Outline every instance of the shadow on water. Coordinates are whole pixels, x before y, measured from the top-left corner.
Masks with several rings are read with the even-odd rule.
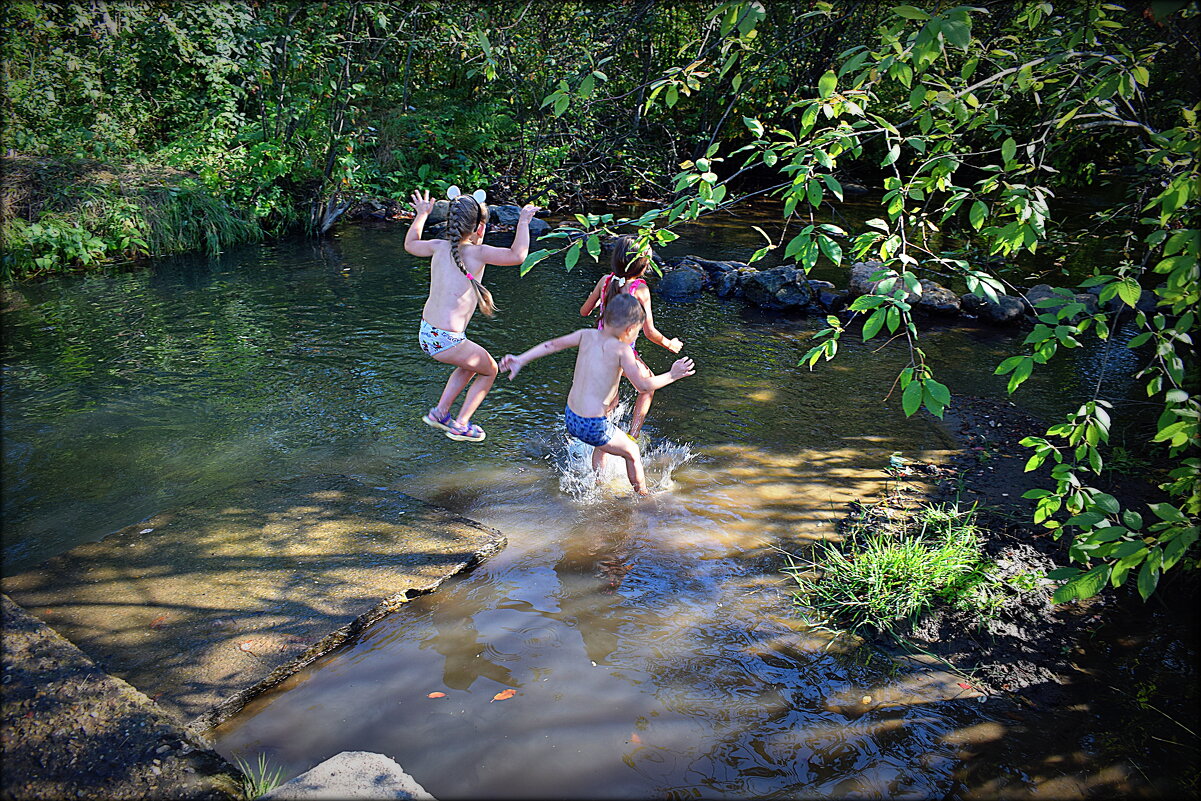
[[[1049,740],[1046,727],[1009,720],[937,677],[837,645],[799,625],[779,553],[831,535],[847,504],[878,492],[890,453],[937,461],[954,445],[946,430],[929,416],[903,417],[889,387],[908,355],[899,347],[845,337],[838,360],[811,371],[796,364],[822,320],[773,316],[707,295],[694,304],[655,303],[657,327],[682,339],[699,372],[657,394],[648,422],[648,473],[661,492],[634,500],[620,475],[589,487],[563,435],[561,417],[573,360],[568,354],[541,359],[511,383],[502,376],[475,419],[489,432],[484,445],[452,444],[418,421],[445,384],[446,368],[421,355],[414,338],[427,286],[426,266],[403,253],[404,227],[362,227],[322,244],[286,242],[240,249],[215,260],[166,258],[145,274],[62,280],[28,288],[4,315],[4,569],[8,575],[143,518],[245,481],[337,472],[403,491],[502,530],[510,545],[471,574],[405,606],[214,731],[223,754],[265,754],[291,776],[342,750],[369,750],[393,756],[437,797],[768,797],[878,795],[922,798],[1037,787],[1040,775],[1081,773],[1093,791],[1132,792],[1120,759],[1089,745],[1091,712],[1079,712],[1081,736]],[[576,310],[601,270],[582,266],[570,274],[552,260],[525,277],[492,267],[487,278],[502,310],[496,321],[474,320],[471,335],[498,357],[584,325]],[[1000,397],[1005,385],[991,370],[1013,344],[1008,333],[949,327],[928,332],[923,347],[949,384]],[[1075,408],[1090,381],[1088,348],[1029,379],[1022,402],[1049,420]],[[667,254],[741,258],[760,243],[745,220],[690,228]],[[1016,755],[992,771],[973,771],[968,754],[991,747]],[[643,342],[639,351],[655,371],[667,370],[674,356]]]

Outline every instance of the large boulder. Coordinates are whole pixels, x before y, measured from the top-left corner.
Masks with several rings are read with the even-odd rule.
[[[1038,284],[1026,292],[1025,299],[1033,314],[1054,313],[1071,303],[1078,302],[1083,306],[1084,314],[1094,314],[1098,309],[1097,297],[1087,292],[1075,293],[1066,290],[1059,292],[1047,284]],[[1040,306],[1040,301],[1052,301]]]
[[[760,307],[770,309],[780,309],[804,307],[810,303],[813,298],[813,289],[804,277],[804,273],[797,270],[794,266],[785,265],[765,270],[750,272],[744,275],[741,281],[741,290],[746,300]]]
[[[704,274],[700,270],[686,266],[682,266],[665,271],[655,286],[655,292],[658,296],[667,300],[680,301],[689,301],[696,300],[702,292]]]
[[[996,301],[991,300],[972,293],[966,293],[960,297],[961,308],[966,313],[973,315],[986,322],[999,325],[1008,325],[1016,323],[1024,317],[1025,305],[1021,299],[1004,294],[998,295]]]

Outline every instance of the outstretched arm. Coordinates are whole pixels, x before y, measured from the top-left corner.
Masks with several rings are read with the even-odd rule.
[[[638,370],[637,361],[632,349],[623,351],[620,358],[624,373],[639,392],[656,391],[684,377],[690,376],[695,373],[695,367],[691,358],[686,357],[676,360],[669,371],[655,376],[646,377]]]
[[[643,333],[650,342],[661,346],[674,353],[678,353],[682,347],[682,341],[677,338],[669,338],[655,327],[651,305],[651,296],[648,288],[644,284],[636,288],[634,295],[642,304],[645,314],[645,318],[643,326]]]
[[[581,316],[589,316],[599,303],[602,290],[605,282],[605,278],[601,278],[583,304],[580,309]]]
[[[433,203],[430,199],[428,190],[424,190],[424,197],[421,191],[414,191],[411,198],[415,212],[415,217],[405,237],[404,245],[406,252],[415,256],[428,258],[433,256],[435,252],[435,246],[433,242],[422,239],[423,228],[429,214],[433,207]]]
[[[480,245],[478,253],[481,261],[485,264],[501,266],[512,266],[522,264],[528,254],[529,246],[529,223],[539,208],[527,203],[520,211],[513,242],[509,248],[499,248],[487,245]]]
[[[533,360],[570,347],[578,347],[584,330],[582,329],[571,333],[536,345],[520,355],[516,356],[510,354],[503,357],[499,365],[500,372],[510,372],[509,379],[512,380],[524,366]]]

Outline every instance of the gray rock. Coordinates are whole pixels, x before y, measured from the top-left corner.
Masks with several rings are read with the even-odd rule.
[[[260,797],[261,801],[315,801],[319,799],[419,799],[434,801],[433,797],[393,760],[381,754],[361,751],[340,753]]]
[[[703,259],[696,256],[689,255],[684,257],[681,261],[687,261],[698,266],[708,274],[711,278],[715,278],[719,275],[742,269],[746,269],[748,265],[744,263],[735,261],[719,261]]]
[[[701,293],[703,286],[703,273],[699,270],[686,266],[682,266],[666,271],[656,284],[655,293],[664,299],[679,301],[689,301],[697,299]]]
[[[744,275],[741,282],[741,287],[744,297],[750,302],[763,308],[778,309],[802,307],[809,304],[813,297],[813,289],[804,278],[804,274],[792,266],[786,265],[766,270],[750,272]]]
[[[490,245],[498,247],[509,247],[515,239],[515,231],[496,231],[490,227],[485,231],[484,243]],[[530,238],[531,242],[550,230],[550,225],[543,220],[535,218],[530,221]]]
[[[827,312],[836,313],[845,309],[848,304],[847,293],[844,291],[823,289],[816,292],[814,298],[814,302],[822,309]]]
[[[926,279],[921,279],[922,294],[915,302],[915,308],[928,314],[939,315],[959,315],[961,308],[960,299],[956,294],[937,283]]]
[[[448,216],[449,200],[439,200],[435,202],[426,222],[426,230],[428,231],[430,226],[436,224],[445,222]]]
[[[1007,295],[999,295],[996,302],[972,293],[966,293],[960,297],[961,308],[965,312],[976,316],[980,319],[989,323],[1001,325],[1013,324],[1023,318],[1026,306],[1021,299]]]

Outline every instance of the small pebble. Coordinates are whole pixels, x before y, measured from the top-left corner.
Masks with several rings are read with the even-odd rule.
[[[865,705],[872,703],[872,697],[869,695],[864,695],[861,699],[861,703]]]

